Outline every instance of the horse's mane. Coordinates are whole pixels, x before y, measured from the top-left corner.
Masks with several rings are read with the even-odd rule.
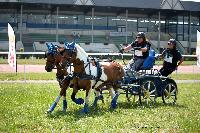
[[[77,50],[77,58],[80,58],[78,59],[85,61],[83,62],[87,62],[88,55],[82,47],[81,47],[77,44],[75,44],[75,46]]]

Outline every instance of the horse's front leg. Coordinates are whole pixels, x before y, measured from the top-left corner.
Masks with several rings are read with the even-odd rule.
[[[86,90],[86,95],[84,108],[82,112],[84,113],[88,113],[89,108],[88,110],[89,104],[89,99],[92,88],[92,87],[88,88]]]
[[[85,101],[81,98],[76,98],[76,93],[77,95],[78,89],[75,87],[73,87],[73,91],[71,97],[72,101],[79,105],[83,104],[84,102]]]
[[[94,88],[95,98],[92,106],[95,107],[97,106],[97,103],[99,99],[101,99],[102,94],[101,96],[100,93],[100,91],[98,91],[95,89]]]
[[[67,106],[66,93],[67,88],[68,89],[70,82],[70,80],[64,80],[62,84],[61,91],[60,92],[60,96],[63,96],[63,112],[66,112]]]
[[[55,108],[61,97],[61,95],[57,96],[56,100],[54,102],[47,111],[47,113],[49,113],[53,112],[53,111]]]
[[[78,87],[79,82],[78,84],[78,78],[74,78],[73,80],[73,84],[72,89],[73,87],[73,93],[72,91],[71,97],[72,101],[79,105],[83,104],[84,102],[85,101],[81,98],[76,98],[76,94],[77,94],[79,88]]]
[[[103,91],[101,90],[103,86],[104,88],[104,84],[99,85],[97,88],[94,89],[95,98],[93,103],[93,107],[96,107],[97,105],[98,100],[102,100],[103,104],[104,102],[104,101],[102,93],[99,91]]]

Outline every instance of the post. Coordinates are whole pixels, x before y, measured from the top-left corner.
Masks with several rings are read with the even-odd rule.
[[[56,15],[57,13],[56,22],[56,42],[58,42],[58,21],[59,11],[59,7],[57,7],[57,10]]]
[[[25,58],[24,71],[24,81],[26,84],[26,58]]]
[[[128,25],[127,21],[128,17],[128,9],[126,9],[126,44],[128,42],[127,35],[128,31],[127,33],[128,29]]]
[[[157,46],[159,54],[160,52],[160,10],[158,13],[159,24],[158,22],[158,41]]]
[[[191,11],[189,14],[189,24],[188,22],[189,26],[189,32],[188,45],[188,51],[190,55],[191,53]]]
[[[20,16],[20,41],[22,41],[22,22],[23,10],[23,5],[21,5]]]
[[[92,44],[93,42],[94,36],[93,38],[94,34],[94,8],[92,8],[92,37],[91,35],[92,39]]]

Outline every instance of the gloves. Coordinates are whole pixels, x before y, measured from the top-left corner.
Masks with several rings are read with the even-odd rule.
[[[120,51],[118,52],[123,54],[124,50],[123,48],[119,50]]]

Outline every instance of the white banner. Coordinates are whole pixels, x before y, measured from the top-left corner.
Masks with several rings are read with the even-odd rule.
[[[197,45],[196,49],[197,61],[197,66],[200,67],[200,33],[197,29]]]
[[[16,72],[16,55],[15,40],[15,36],[14,31],[10,24],[8,22],[8,31],[9,45],[8,61],[9,65],[13,68],[15,69]]]

